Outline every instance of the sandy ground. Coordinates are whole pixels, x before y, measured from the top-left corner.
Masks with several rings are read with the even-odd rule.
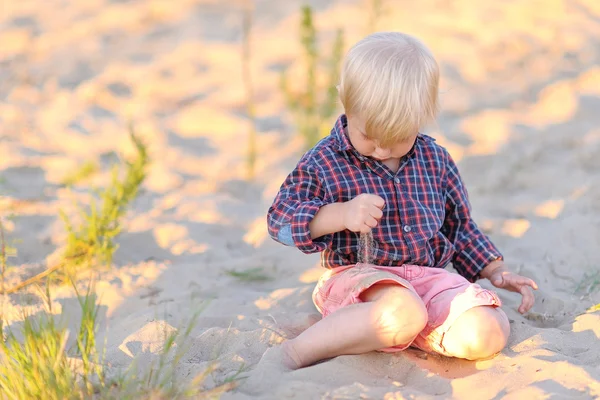
[[[0,213],[14,212],[15,218],[7,223],[10,240],[19,239],[16,281],[39,271],[65,238],[57,209],[72,210],[72,199],[84,200],[87,187],[107,182],[102,173],[69,191],[60,185],[61,178],[88,159],[108,166],[116,153],[131,153],[125,126],[130,118],[149,145],[153,162],[143,191],[128,216],[113,270],[101,273],[97,287],[101,294],[101,332],[106,331],[107,359],[114,367],[127,367],[135,356],[146,367],[161,348],[160,331],[181,326],[209,298],[191,334],[193,343],[177,373],[189,380],[216,360],[217,366],[206,383],[209,387],[235,374],[242,365],[250,381],[266,349],[281,341],[281,325],[301,325],[316,312],[309,296],[320,273],[318,258],[275,243],[266,234],[265,213],[285,175],[295,166],[301,146],[278,90],[279,69],[284,65],[300,66],[297,33],[299,1],[256,0],[252,62],[259,130],[257,176],[253,182],[246,181],[245,155],[248,130],[241,73],[241,11],[235,2],[193,0],[161,1],[80,0],[76,1],[3,1],[0,16]],[[378,28],[402,30],[419,36],[433,49],[443,68],[442,96],[443,108],[438,127],[430,132],[453,153],[469,186],[476,219],[503,250],[512,267],[539,282],[535,308],[525,316],[517,314],[517,295],[500,292],[513,328],[507,348],[493,361],[471,362],[428,356],[411,350],[396,355],[374,354],[341,357],[288,374],[266,368],[264,391],[242,385],[222,398],[425,399],[429,398],[494,399],[600,398],[600,312],[585,312],[600,301],[600,5],[596,0],[387,1]],[[336,27],[345,27],[349,44],[367,31],[363,1],[313,1],[326,46]],[[17,325],[23,309],[35,314],[44,307],[33,289],[8,299],[8,321]],[[76,323],[78,306],[70,289],[56,288],[55,308]],[[228,270],[243,271],[259,267],[270,280],[245,283],[227,274]]]

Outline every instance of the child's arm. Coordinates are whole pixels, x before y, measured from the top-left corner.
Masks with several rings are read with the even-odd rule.
[[[382,209],[385,205],[385,201],[380,196],[369,194],[361,194],[351,200],[343,203],[334,203],[323,206],[317,213],[309,225],[312,239],[325,235],[338,232],[347,229],[353,232],[357,232],[366,233],[376,226],[383,215]]]
[[[472,282],[478,279],[482,270],[488,265],[494,261],[503,259],[502,254],[486,235],[480,230],[471,216],[471,207],[467,192],[457,167],[450,154],[446,153],[447,157],[445,182],[446,198],[445,220],[441,231],[455,245],[455,254],[452,261],[457,272]]]
[[[321,207],[328,203],[325,189],[322,184],[317,168],[310,163],[305,156],[287,177],[281,186],[267,214],[268,231],[271,237],[278,242],[290,246],[294,246],[306,253],[313,253],[323,251],[331,239],[330,235],[323,236],[316,240],[311,236],[309,225]]]
[[[275,240],[285,245],[294,246],[306,253],[322,252],[332,241],[332,234],[348,229],[354,232],[367,232],[377,225],[378,221],[383,215],[384,200],[379,196],[368,194],[362,194],[351,200],[343,203],[337,202],[327,193],[320,178],[318,169],[303,159],[285,180],[268,212],[268,228],[270,236]]]
[[[332,204],[327,204],[320,208],[313,219],[309,224],[310,235],[313,240],[321,237],[327,235],[342,231],[346,228],[344,224],[344,215],[345,203],[330,203]]]
[[[460,176],[457,166],[448,153],[446,190],[447,196],[445,221],[442,231],[454,245],[456,249],[453,264],[456,270],[463,276],[472,281],[480,278],[487,278],[494,286],[522,294],[522,301],[518,311],[524,313],[532,307],[535,300],[531,288],[538,290],[537,284],[530,279],[511,272],[504,264],[502,255],[486,235],[482,233],[471,217],[471,209],[467,191]]]

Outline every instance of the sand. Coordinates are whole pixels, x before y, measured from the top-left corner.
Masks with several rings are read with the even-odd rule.
[[[478,2],[471,0],[441,1],[389,1],[377,28],[402,30],[422,37],[442,63],[442,114],[431,134],[452,152],[467,183],[477,221],[500,247],[512,268],[539,283],[535,307],[525,315],[518,314],[519,296],[500,291],[512,328],[507,348],[493,360],[472,362],[428,356],[413,350],[394,355],[374,353],[341,357],[294,372],[279,371],[264,355],[266,350],[302,329],[316,312],[309,296],[320,273],[319,258],[275,243],[267,236],[265,214],[281,182],[295,164],[302,148],[277,86],[281,65],[291,64],[293,73],[301,70],[297,32],[299,1],[256,1],[252,41],[252,73],[256,104],[259,153],[254,181],[246,181],[245,153],[249,127],[245,112],[241,67],[241,10],[239,3],[197,0],[131,1],[88,0],[38,2],[3,2],[0,23],[0,213],[16,215],[7,225],[9,240],[17,240],[18,256],[9,283],[17,282],[41,270],[50,256],[65,242],[58,209],[72,210],[73,199],[85,200],[88,186],[105,184],[109,176],[104,172],[69,190],[59,185],[63,176],[89,159],[108,167],[115,154],[132,154],[125,127],[130,119],[149,146],[152,163],[146,183],[126,219],[113,270],[99,272],[96,289],[101,293],[100,332],[107,345],[107,362],[114,368],[128,367],[136,356],[142,369],[155,359],[164,342],[159,332],[181,328],[199,307],[204,307],[190,336],[192,343],[176,372],[185,382],[212,364],[216,367],[206,382],[208,388],[234,375],[244,365],[241,384],[222,399],[266,398],[384,399],[427,398],[488,399],[600,398],[600,312],[585,311],[600,300],[600,4],[596,0]],[[331,42],[335,27],[345,27],[349,44],[367,31],[363,1],[312,1],[325,46]],[[7,299],[6,312],[9,323],[17,327],[23,310],[34,314],[44,309],[34,287]],[[55,310],[76,325],[78,304],[69,288],[55,288]],[[230,270],[241,272],[260,267],[269,280],[246,283],[226,273]],[[246,383],[263,381],[262,389]]]

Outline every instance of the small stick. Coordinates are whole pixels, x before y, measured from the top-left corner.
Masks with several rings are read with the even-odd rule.
[[[77,254],[66,259],[48,268],[42,272],[10,288],[6,289],[3,286],[1,289],[0,294],[11,294],[16,292],[21,289],[34,283],[49,275],[53,272],[57,270],[66,265],[65,261],[76,258],[84,253],[80,254]]]

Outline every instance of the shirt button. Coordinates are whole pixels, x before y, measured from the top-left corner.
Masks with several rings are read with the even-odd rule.
[[[394,178],[395,183],[400,183],[400,178],[396,177],[397,178]]]
[[[407,225],[406,224],[403,228],[404,232],[408,233],[409,232],[412,230],[411,226]]]

